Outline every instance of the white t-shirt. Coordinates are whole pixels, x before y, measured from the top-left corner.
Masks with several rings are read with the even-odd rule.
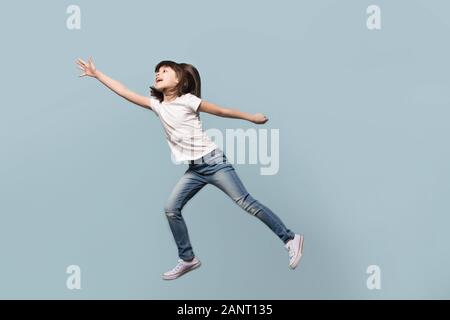
[[[195,160],[217,148],[217,146],[203,131],[198,110],[202,99],[190,93],[186,93],[170,102],[162,102],[150,95],[150,107],[159,118],[163,126],[168,144],[174,157],[175,161],[180,162],[187,160]]]

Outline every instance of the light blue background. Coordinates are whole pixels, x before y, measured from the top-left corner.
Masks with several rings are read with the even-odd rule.
[[[75,1],[11,1],[2,4],[0,23],[2,43],[0,138],[1,147],[0,298],[123,299],[345,299],[450,298],[449,172],[449,41],[449,1],[236,1]],[[208,185],[187,204],[184,211],[195,251],[204,264],[200,269],[173,282],[163,282],[160,274],[176,264],[176,248],[163,211],[164,200],[187,167],[174,165],[159,121],[151,111],[132,105],[90,78],[79,78],[74,59],[93,57],[97,68],[143,95],[153,80],[153,67],[164,58],[194,64],[202,74],[203,98],[223,106],[267,114],[271,121],[260,127],[248,122],[202,114],[204,128],[280,129],[280,171],[275,176],[260,176],[258,165],[234,165],[250,193],[277,213],[290,228],[305,234],[305,256],[297,270],[289,270],[286,250],[265,225],[239,208],[219,190]],[[82,271],[82,290],[66,289],[66,266],[78,264]],[[382,30],[368,31],[366,7],[374,3],[381,6]],[[72,3],[81,6],[81,30],[66,29],[66,8]],[[366,267],[375,264],[381,267],[381,290],[366,289]]]

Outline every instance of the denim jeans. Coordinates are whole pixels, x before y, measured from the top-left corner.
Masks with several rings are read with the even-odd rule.
[[[228,195],[236,204],[249,213],[260,219],[264,223],[285,243],[294,237],[294,233],[286,227],[277,215],[249,194],[235,171],[234,167],[230,164],[221,149],[217,148],[203,157],[190,163],[188,168],[173,189],[165,204],[164,209],[167,218],[178,249],[178,254],[180,258],[186,261],[191,261],[194,257],[194,253],[190,241],[187,228],[182,215],[182,210],[185,204],[199,191],[208,183],[212,184]]]

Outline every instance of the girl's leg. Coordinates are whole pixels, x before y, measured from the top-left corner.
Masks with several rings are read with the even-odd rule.
[[[171,230],[178,248],[178,252],[180,259],[187,261],[191,261],[195,256],[193,252],[189,237],[187,228],[181,212],[184,206],[201,188],[207,184],[207,181],[199,175],[188,169],[175,186],[165,204],[164,209]]]
[[[263,222],[285,243],[294,238],[295,234],[285,226],[279,217],[267,207],[251,196],[248,192],[235,171],[234,167],[230,164],[227,164],[226,166],[220,169],[208,178],[208,182],[216,186],[224,192],[237,204],[246,211],[258,218]]]

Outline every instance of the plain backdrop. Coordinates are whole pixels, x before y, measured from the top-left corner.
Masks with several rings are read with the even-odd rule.
[[[449,3],[445,1],[354,1],[234,1],[76,1],[9,1],[2,4],[0,27],[2,42],[1,56],[0,137],[0,298],[117,299],[343,299],[450,298],[449,213],[449,103]],[[235,164],[235,168],[251,194],[278,214],[290,229],[305,234],[304,258],[296,271],[288,269],[288,256],[280,240],[261,222],[244,211],[214,186],[207,186],[188,203],[183,211],[195,252],[204,264],[197,270],[173,282],[162,281],[161,274],[176,265],[177,251],[163,211],[164,202],[187,166],[173,164],[159,119],[150,111],[125,101],[91,78],[80,78],[74,59],[91,57],[100,70],[141,94],[148,94],[157,62],[167,59],[194,64],[201,73],[204,99],[225,107],[266,114],[270,121],[260,126],[244,121],[201,114],[204,129],[279,129],[280,167],[276,175],[260,175],[260,164]],[[368,30],[366,7],[376,3],[381,9],[381,30]],[[81,8],[81,30],[68,30],[66,7],[74,4]],[[66,267],[77,264],[81,269],[81,290],[68,290]],[[373,264],[381,269],[381,290],[368,290],[366,269]]]

